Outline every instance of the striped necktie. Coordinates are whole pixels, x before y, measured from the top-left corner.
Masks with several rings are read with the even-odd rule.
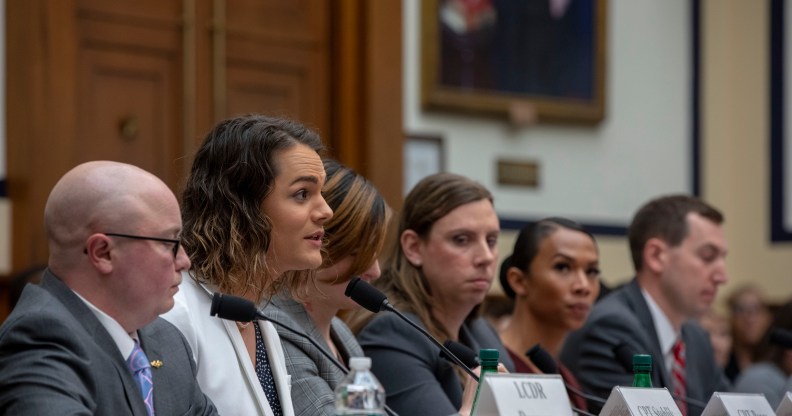
[[[127,363],[141,391],[147,410],[149,416],[154,416],[153,385],[151,368],[148,359],[143,351],[140,347],[136,340],[131,355],[127,358]]]
[[[681,338],[681,336],[674,345],[672,350],[674,358],[672,369],[673,387],[673,391],[676,396],[682,398],[687,398],[686,387],[686,369],[685,346]],[[677,399],[676,401],[683,416],[687,416],[687,403],[683,400]]]

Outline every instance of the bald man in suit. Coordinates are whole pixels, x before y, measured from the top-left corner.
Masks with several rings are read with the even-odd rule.
[[[0,414],[27,415],[216,415],[214,405],[200,390],[195,379],[195,366],[189,346],[179,330],[157,316],[172,307],[182,271],[190,267],[190,261],[178,241],[181,225],[180,210],[175,196],[161,180],[144,170],[122,163],[100,161],[81,164],[64,175],[52,190],[45,207],[45,226],[48,236],[50,253],[48,267],[39,285],[27,285],[17,305],[0,330]],[[130,358],[142,358],[142,370],[127,363]]]

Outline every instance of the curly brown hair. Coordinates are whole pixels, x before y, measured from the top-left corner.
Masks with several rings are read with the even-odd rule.
[[[276,158],[276,153],[300,144],[305,145],[319,153],[324,149],[320,137],[308,128],[294,121],[261,115],[251,114],[225,120],[219,123],[208,133],[196,155],[182,197],[182,214],[183,222],[182,243],[192,262],[191,276],[201,282],[214,284],[221,291],[243,296],[251,296],[259,301],[281,290],[285,282],[304,281],[313,275],[312,271],[287,271],[281,279],[268,266],[265,255],[271,242],[272,223],[260,207],[274,186],[274,180],[279,173]]]

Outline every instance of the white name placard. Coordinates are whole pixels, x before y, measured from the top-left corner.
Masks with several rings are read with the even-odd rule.
[[[731,393],[725,393],[715,392],[703,411],[702,416],[772,416],[775,414],[763,394]]]
[[[637,388],[616,386],[612,390],[610,395],[605,405],[601,411],[599,416],[681,416],[681,412],[668,391],[664,388]]]
[[[792,416],[792,392],[787,392],[776,410],[776,416]]]
[[[546,374],[488,373],[481,380],[482,385],[476,405],[470,416],[569,416],[573,415],[565,386],[559,374]]]

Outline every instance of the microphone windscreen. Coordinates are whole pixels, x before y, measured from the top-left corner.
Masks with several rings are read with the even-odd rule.
[[[380,312],[387,301],[387,297],[380,291],[359,277],[354,277],[349,283],[345,291],[345,295],[349,297],[354,301],[368,310],[375,313]]]
[[[629,372],[633,372],[633,366],[632,364],[633,356],[635,353],[628,344],[623,342],[612,348],[616,359],[623,367],[623,368]]]
[[[452,340],[446,340],[443,344],[446,348],[449,351],[458,358],[463,364],[469,368],[474,368],[479,366],[480,364],[478,357],[474,351],[465,345]],[[440,356],[445,359],[451,359],[441,349]]]
[[[539,370],[546,374],[558,374],[558,369],[554,358],[550,355],[548,351],[541,347],[540,344],[536,344],[526,352],[526,356],[534,363]]]
[[[222,319],[231,320],[241,322],[249,322],[256,319],[258,311],[255,304],[251,301],[243,298],[225,294],[218,293],[214,293],[210,310],[210,315],[218,317]]]
[[[782,347],[786,349],[792,349],[792,332],[782,329],[778,328],[774,328],[770,330],[769,338],[770,342],[774,344]]]

